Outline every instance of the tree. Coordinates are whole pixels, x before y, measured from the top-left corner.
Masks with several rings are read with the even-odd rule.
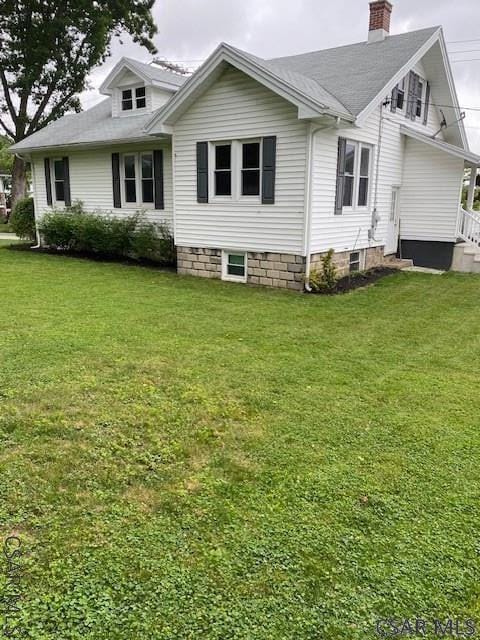
[[[13,166],[13,156],[7,151],[11,143],[6,136],[0,135],[0,174],[11,174]]]
[[[19,0],[2,0],[0,7],[0,126],[12,141],[18,142],[68,112],[81,110],[78,94],[87,87],[87,77],[92,68],[104,61],[109,54],[112,38],[126,32],[152,54],[156,52],[152,39],[157,30],[151,11],[154,0]],[[12,171],[12,202],[25,195],[25,162],[15,155]]]

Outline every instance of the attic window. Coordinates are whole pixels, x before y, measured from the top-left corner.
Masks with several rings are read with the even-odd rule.
[[[122,91],[122,109],[123,111],[128,110],[133,110],[132,89],[127,89]]]
[[[146,108],[146,90],[145,86],[140,86],[136,87],[132,87],[121,91],[121,101],[122,111],[128,111],[142,109]]]
[[[147,107],[146,106],[146,94],[145,87],[139,87],[135,89],[136,107],[138,109]]]

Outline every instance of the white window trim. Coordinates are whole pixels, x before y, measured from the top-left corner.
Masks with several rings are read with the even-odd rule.
[[[148,87],[144,84],[140,83],[140,84],[121,86],[118,87],[119,95],[119,111],[122,115],[126,115],[134,113],[136,114],[145,112],[147,111],[148,97]],[[128,91],[126,90],[131,90],[132,94],[132,109],[128,110],[123,110],[123,91]],[[145,87],[145,107],[137,107],[136,89]]]
[[[262,139],[258,137],[247,138],[224,140],[217,140],[209,142],[209,202],[214,203],[239,202],[245,202],[257,205],[261,203],[263,155],[263,150]],[[260,148],[260,186],[258,195],[242,195],[243,143],[258,143]],[[215,147],[225,145],[231,145],[231,196],[217,196],[215,193],[215,174],[216,166]]]
[[[248,254],[246,251],[236,250],[222,250],[222,280],[227,281],[245,283],[247,282],[248,274]],[[235,255],[244,255],[244,276],[236,276],[228,273],[228,254]]]
[[[153,151],[145,150],[144,151],[134,152],[126,152],[121,155],[120,171],[121,183],[121,195],[122,209],[132,209],[136,210],[140,209],[147,210],[155,210],[155,178],[153,160]],[[144,155],[152,155],[152,170],[153,194],[154,202],[142,202],[142,187],[141,164],[141,157]],[[135,159],[135,174],[136,196],[136,202],[127,202],[126,199],[125,176],[125,157],[129,157],[134,155]]]
[[[355,145],[355,151],[354,181],[353,192],[353,206],[342,206],[342,213],[352,214],[365,213],[369,213],[371,209],[372,174],[373,170],[374,146],[364,142],[347,139],[346,144]],[[360,180],[360,175],[361,153],[362,148],[368,148],[370,152],[369,157],[367,204],[364,206],[359,206],[358,203]]]
[[[56,188],[55,181],[56,183],[55,172],[55,162],[59,161],[63,162],[63,158],[59,157],[52,157],[51,160],[51,164],[50,168],[51,178],[52,203],[56,206],[61,206],[65,207],[65,199],[61,200],[57,200],[56,193]],[[64,185],[64,196],[65,194],[65,176],[63,181]]]

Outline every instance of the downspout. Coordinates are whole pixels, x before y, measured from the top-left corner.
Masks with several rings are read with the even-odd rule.
[[[314,161],[314,152],[315,134],[320,131],[324,131],[338,126],[341,118],[336,116],[334,125],[322,126],[311,123],[309,131],[307,147],[307,179],[305,193],[305,240],[304,244],[305,250],[305,283],[304,287],[307,292],[311,292],[310,280],[311,264],[311,226],[312,214],[313,192],[312,185],[313,181]]]
[[[380,103],[380,109],[379,126],[377,147],[376,170],[374,192],[374,205],[372,213],[371,224],[368,234],[369,245],[372,241],[377,242],[379,241],[375,238],[375,233],[380,219],[378,213],[378,191],[379,185],[380,163],[383,132],[383,125],[384,119],[383,110],[386,103]]]

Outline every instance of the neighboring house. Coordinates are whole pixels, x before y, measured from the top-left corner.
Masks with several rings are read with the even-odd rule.
[[[449,268],[458,238],[479,245],[480,217],[459,207],[465,166],[471,169],[470,208],[480,156],[470,153],[441,28],[436,27],[394,36],[389,35],[391,3],[382,0],[370,3],[370,25],[368,42],[266,61],[223,43],[189,79],[123,57],[99,89],[110,97],[86,112],[64,117],[12,147],[14,151],[32,160],[36,216],[81,199],[86,209],[126,216],[142,208],[150,219],[171,224],[178,251],[178,270],[182,273],[300,289],[323,253],[332,247],[341,273],[382,263],[385,256],[398,254],[419,265]]]

